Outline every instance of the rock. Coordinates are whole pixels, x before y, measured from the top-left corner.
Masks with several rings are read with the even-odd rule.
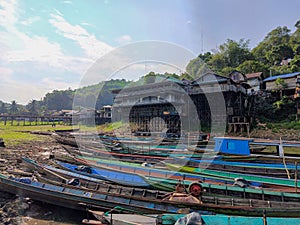
[[[28,209],[29,209],[29,204],[28,204],[24,202],[22,202],[19,206],[20,211],[21,210],[25,210],[24,211]]]
[[[49,216],[53,214],[53,212],[51,211],[49,211],[45,213],[44,216]]]

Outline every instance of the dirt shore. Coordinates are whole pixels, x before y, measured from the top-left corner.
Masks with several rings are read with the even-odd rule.
[[[66,208],[58,207],[32,200],[28,198],[24,199],[19,197],[2,192],[0,192],[0,224],[9,225],[44,225],[48,224],[55,225],[66,225],[81,224],[81,220],[86,217],[86,213],[82,212],[82,213]],[[29,143],[22,143],[22,144],[12,148],[0,148],[0,172],[7,175],[10,170],[24,170],[25,168],[21,162],[21,157],[24,156],[32,158],[40,162],[46,162],[49,160],[49,156],[52,151],[58,151],[62,150],[60,145],[58,144],[49,136],[44,141],[32,141]]]

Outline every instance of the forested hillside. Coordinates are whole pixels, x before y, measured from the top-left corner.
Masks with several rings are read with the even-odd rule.
[[[215,72],[222,75],[227,75],[234,70],[237,70],[243,73],[264,72],[265,76],[295,72],[300,71],[300,19],[295,25],[295,31],[293,32],[285,26],[276,28],[268,33],[266,36],[255,48],[251,49],[249,47],[250,40],[243,39],[236,41],[229,39],[223,44],[219,46],[214,53],[208,52],[201,54],[196,58],[191,60],[186,69],[187,72],[190,76],[195,77],[202,73],[205,68],[203,60],[209,68]]]
[[[75,90],[67,89],[69,90],[55,90],[49,93],[47,93],[43,99],[39,101],[35,100],[31,100],[26,106],[19,105],[16,101],[12,101],[10,104],[6,103],[0,102],[0,113],[19,114],[42,114],[47,111],[52,110],[72,109],[74,96],[76,95],[76,101],[75,105],[79,107],[96,107],[96,109],[100,109],[103,105],[112,104],[113,98],[113,94],[110,92],[114,89],[122,88],[130,83],[130,82],[123,79],[121,80],[115,79],[117,80],[113,80],[97,83],[99,84],[92,85]]]

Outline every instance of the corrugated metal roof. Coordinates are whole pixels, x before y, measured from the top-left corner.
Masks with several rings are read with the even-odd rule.
[[[284,79],[289,78],[296,76],[300,74],[300,72],[294,72],[296,73],[284,74],[275,76],[269,77],[263,80],[264,82],[276,80],[276,79],[280,78]]]
[[[257,73],[253,73],[245,74],[248,80],[249,79],[256,78],[262,75],[262,72],[255,72]]]

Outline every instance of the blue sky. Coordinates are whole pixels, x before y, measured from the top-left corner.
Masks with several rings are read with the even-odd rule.
[[[0,96],[0,100],[8,102],[15,100],[19,103],[27,104],[31,99],[41,99],[47,92],[57,89],[77,88],[85,73],[97,59],[115,49],[126,44],[146,40],[156,40],[174,43],[190,50],[196,55],[202,52],[211,51],[228,39],[238,40],[242,38],[250,39],[250,47],[255,46],[270,31],[278,26],[287,26],[294,31],[294,25],[300,18],[299,10],[300,6],[300,0],[283,1],[279,0],[200,0],[110,0],[44,0],[40,1],[32,0],[0,0]],[[161,67],[160,73],[167,68]],[[142,74],[141,70],[135,71]],[[151,66],[147,69],[151,71]]]

